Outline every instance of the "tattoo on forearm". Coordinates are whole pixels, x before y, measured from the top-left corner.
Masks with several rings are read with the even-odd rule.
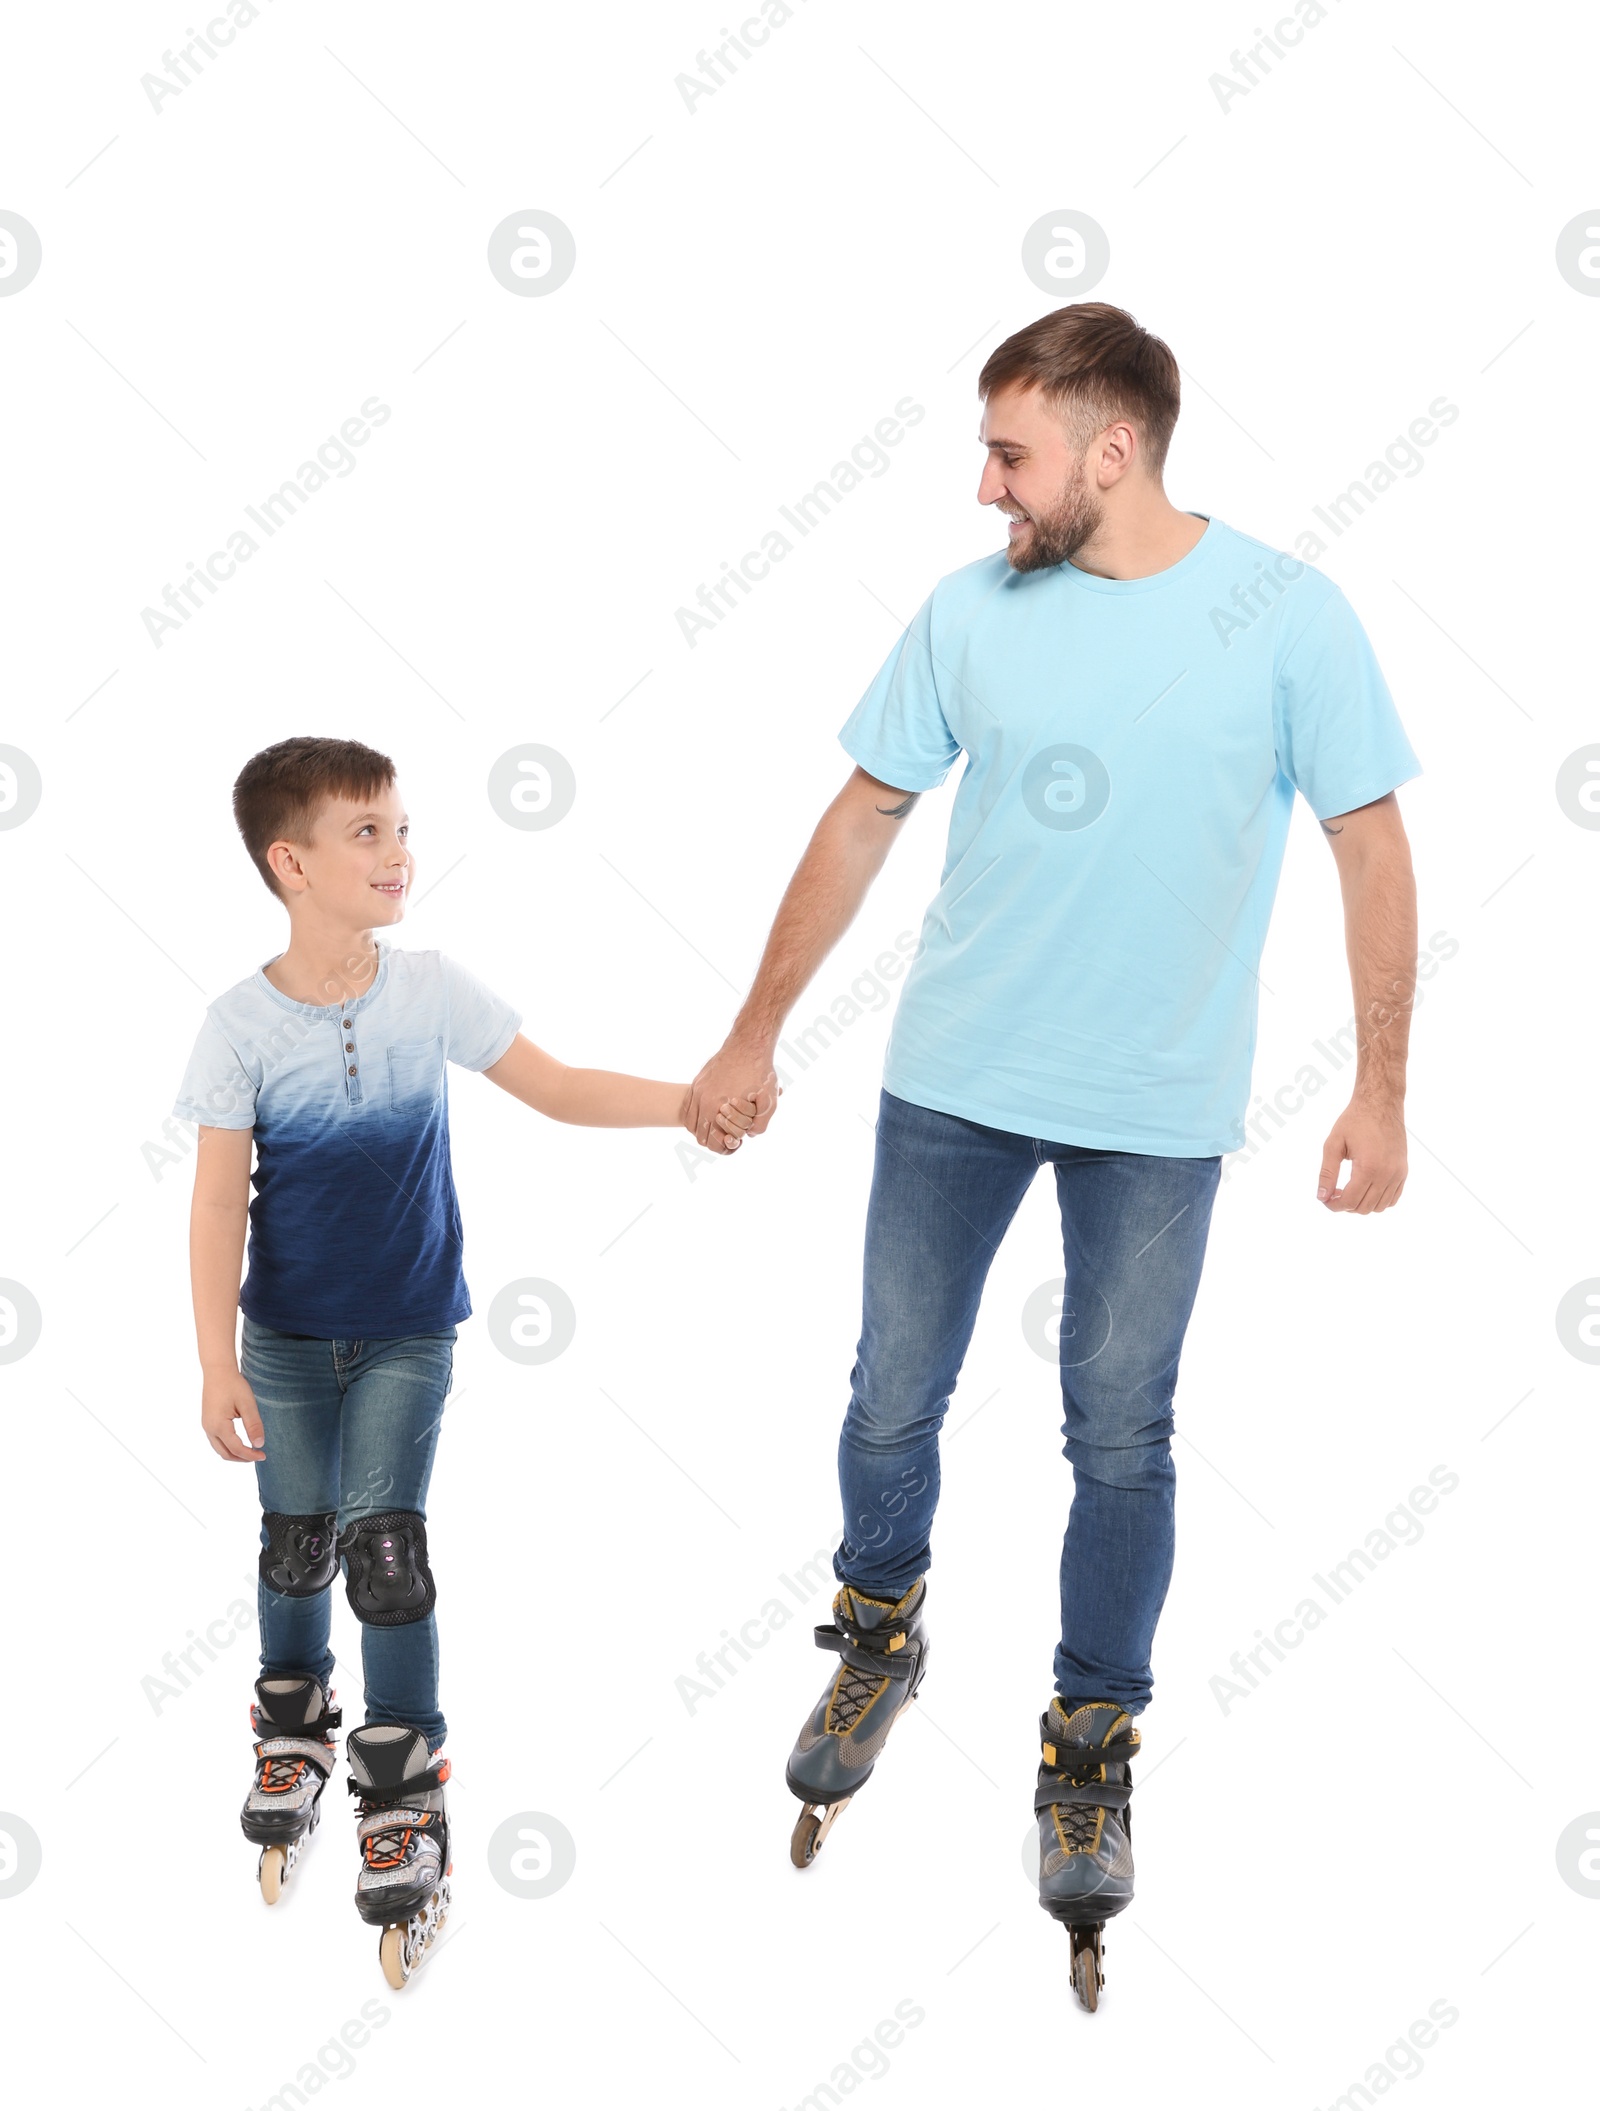
[[[916,804],[920,794],[910,793],[897,805],[890,807],[877,806],[875,810],[886,817],[897,820],[905,818]]]

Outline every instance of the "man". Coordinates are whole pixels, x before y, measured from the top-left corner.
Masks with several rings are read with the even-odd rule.
[[[843,1660],[791,1754],[787,1783],[804,1804],[791,1852],[803,1867],[873,1764],[928,1661],[923,1618],[941,1424],[970,1339],[988,1267],[1024,1192],[1042,1164],[1055,1169],[1066,1253],[1060,1370],[1074,1491],[1061,1559],[1061,1631],[1038,1785],[1042,1905],[1071,1928],[1079,1998],[1096,2003],[1102,1923],[1132,1899],[1128,1764],[1151,1691],[1150,1650],[1173,1562],[1172,1397],[1224,1152],[1242,1146],[1256,1024],[1257,970],[1297,788],[1322,822],[1342,887],[1359,1041],[1354,1095],[1326,1139],[1316,1197],[1327,1209],[1364,1216],[1397,1202],[1407,1173],[1402,1094],[1416,958],[1414,885],[1394,789],[1419,771],[1359,621],[1324,575],[1166,497],[1161,470],[1179,407],[1179,369],[1169,349],[1114,306],[1083,302],[1054,311],[1005,341],[983,366],[980,500],[1008,517],[1008,547],[939,581],[841,732],[856,770],[823,817],[781,903],[755,982],[723,1047],[696,1079],[685,1122],[706,1142],[723,1100],[760,1091],[770,1119],[774,1046],[788,1011],[854,917],[907,814],[964,753],[944,869],[899,1006],[888,1051],[865,1245],[864,1318],[838,1457],[844,1514],[833,1625],[817,1637]]]

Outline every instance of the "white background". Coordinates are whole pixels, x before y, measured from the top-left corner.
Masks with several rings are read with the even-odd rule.
[[[39,1345],[4,1368],[8,1702],[0,1801],[42,1840],[39,1879],[0,1903],[10,2080],[78,2102],[261,2106],[308,2068],[401,2101],[795,2106],[855,2058],[849,2097],[935,2105],[1124,2091],[1156,2104],[1331,2105],[1439,2001],[1457,2010],[1406,2089],[1453,2106],[1541,2093],[1580,2053],[1600,1908],[1561,1876],[1557,1837],[1599,1804],[1592,1669],[1594,1370],[1557,1339],[1555,1307],[1597,1264],[1589,1088],[1594,834],[1560,811],[1555,772],[1597,733],[1591,658],[1594,302],[1556,271],[1557,233],[1592,207],[1593,32],[1571,11],[1343,4],[1225,113],[1207,81],[1254,32],[1244,1],[1080,11],[809,2],[692,115],[675,85],[726,19],[709,5],[328,7],[278,0],[158,116],[141,87],[190,18],[151,4],[35,10],[9,27],[2,204],[39,229],[44,268],[0,313],[6,392],[7,741],[42,773],[38,812],[0,840],[10,942],[9,1175],[0,1268],[43,1308]],[[524,1010],[528,1032],[564,1057],[686,1079],[720,1040],[811,823],[848,768],[834,734],[933,581],[1000,542],[976,504],[975,377],[987,349],[1056,302],[1022,272],[1023,232],[1069,207],[1107,230],[1112,264],[1097,287],[1173,344],[1186,384],[1166,481],[1173,501],[1283,546],[1442,394],[1461,416],[1321,559],[1367,625],[1426,774],[1403,795],[1428,934],[1455,940],[1416,1017],[1411,1186],[1381,1219],[1330,1218],[1312,1199],[1333,1084],[1223,1188],[1178,1396],[1179,1548],[1138,1784],[1138,1900],[1109,1933],[1103,2009],[1083,2016],[1023,1868],[1068,1492],[1054,1374],[1022,1336],[1023,1300],[1060,1267],[1051,1183],[1039,1181],[1000,1256],[949,1424],[924,1697],[810,1873],[790,1870],[784,1756],[831,1663],[810,1647],[828,1587],[692,1714],[674,1683],[837,1535],[833,1453],[858,1320],[860,1241],[887,1011],[863,1017],[794,1085],[768,1138],[715,1167],[667,1132],[565,1132],[455,1073],[454,1147],[473,1289],[429,1507],[455,1771],[456,1904],[449,1941],[397,1998],[348,1899],[356,1873],[343,1788],[280,1908],[263,1908],[235,1815],[249,1781],[249,1635],[155,1706],[162,1658],[251,1594],[255,1485],[201,1439],[186,1260],[189,1135],[162,1132],[205,1003],[283,947],[284,926],[233,835],[228,790],[251,752],[291,733],[347,734],[392,754],[413,816],[421,895],[398,940],[450,951]],[[1265,963],[1256,1089],[1283,1085],[1350,1011],[1333,862],[1300,807]],[[374,394],[393,410],[357,459],[158,649],[140,615]],[[926,418],[714,633],[686,646],[674,615],[908,394]],[[1300,1649],[1225,1711],[1211,1683],[1439,1466],[1460,1484]],[[797,1019],[822,1011],[923,910],[939,868],[950,788],[928,799]],[[488,1342],[491,1296],[528,1275],[562,1284],[579,1312],[574,1345],[532,1370]],[[516,299],[486,269],[489,230],[532,207],[574,231],[577,269],[549,298]],[[579,796],[559,827],[514,831],[486,800],[491,764],[528,741],[568,757]],[[493,1881],[489,1835],[520,1812],[556,1816],[578,1843],[573,1880],[538,1900]],[[923,2012],[876,2076],[862,2042],[903,2001]],[[387,2018],[354,2055],[324,2049],[375,1995]],[[356,1626],[338,1598],[342,1698],[356,1717]]]

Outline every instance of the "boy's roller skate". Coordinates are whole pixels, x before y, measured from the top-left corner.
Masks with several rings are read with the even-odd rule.
[[[1061,1699],[1054,1697],[1040,1721],[1042,1753],[1034,1802],[1040,1828],[1040,1905],[1067,1928],[1071,1937],[1073,1986],[1083,2007],[1093,2011],[1103,1985],[1102,1936],[1105,1923],[1132,1900],[1134,1867],[1131,1846],[1131,1757],[1140,1749],[1140,1731],[1116,1702],[1088,1702],[1069,1711]]]
[[[787,1785],[804,1806],[790,1840],[791,1862],[802,1870],[810,1865],[839,1813],[868,1779],[892,1725],[914,1697],[925,1670],[929,1645],[922,1626],[926,1579],[918,1578],[897,1603],[871,1597],[848,1585],[840,1589],[833,1603],[834,1624],[815,1628],[816,1646],[837,1652],[843,1661],[801,1731],[786,1768]]]
[[[240,1815],[245,1837],[262,1847],[257,1871],[263,1899],[275,1904],[306,1840],[319,1822],[321,1797],[337,1756],[331,1732],[339,1726],[342,1716],[316,1677],[260,1677],[256,1682],[250,1722],[257,1734],[255,1779]]]
[[[425,1735],[408,1725],[376,1724],[352,1731],[347,1739],[348,1789],[358,1798],[357,1829],[363,1859],[354,1901],[363,1920],[381,1926],[380,1962],[388,1983],[398,1991],[424,1958],[449,1910],[451,1863],[444,1785],[450,1774],[449,1761],[431,1759]]]

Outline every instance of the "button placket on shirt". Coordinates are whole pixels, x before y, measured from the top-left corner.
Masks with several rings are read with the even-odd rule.
[[[348,1105],[356,1106],[362,1103],[363,1097],[354,1031],[353,1015],[342,1016],[339,1022],[341,1041],[341,1059],[344,1071]]]

